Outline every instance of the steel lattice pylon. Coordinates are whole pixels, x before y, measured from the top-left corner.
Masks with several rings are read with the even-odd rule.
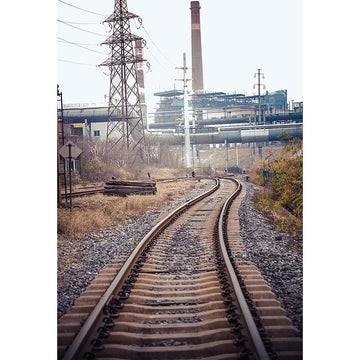
[[[139,54],[135,54],[134,43],[136,40],[146,42],[142,38],[131,33],[130,24],[130,19],[137,18],[141,24],[141,20],[138,15],[128,12],[126,0],[115,0],[114,12],[103,22],[107,22],[112,30],[112,34],[103,44],[109,45],[111,52],[111,57],[99,66],[108,66],[110,71],[110,84],[108,110],[107,137],[107,147],[110,145],[112,149],[118,142],[126,146],[127,150],[130,152],[139,146],[142,151],[145,147],[145,139],[139,89],[137,78],[136,64],[145,61]]]

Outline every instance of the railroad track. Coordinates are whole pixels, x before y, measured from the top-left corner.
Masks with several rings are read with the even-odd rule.
[[[94,186],[92,187],[79,189],[72,192],[72,197],[80,197],[93,195],[99,193],[104,193],[105,189],[105,186]],[[153,180],[157,183],[175,182],[183,180],[189,180],[189,178],[185,177],[179,177],[177,178],[156,179]],[[62,193],[61,195],[61,199],[65,201],[66,197],[70,198],[70,194],[68,193],[69,194]],[[147,184],[149,182],[143,182]]]
[[[109,268],[90,286],[71,310],[61,318],[58,327],[58,358],[67,359],[191,359],[197,358],[218,359],[251,359],[302,358],[297,348],[289,338],[297,339],[296,334],[286,335],[282,332],[277,338],[287,339],[275,341],[276,347],[281,350],[276,354],[273,349],[274,339],[270,340],[256,309],[256,301],[246,289],[246,277],[240,275],[239,268],[244,265],[248,271],[251,264],[236,263],[231,253],[238,244],[234,244],[233,237],[227,223],[230,206],[242,188],[236,180],[220,179],[210,191],[176,209],[151,230],[124,263],[114,264]],[[276,305],[271,301],[267,309],[263,310],[266,318],[280,316]],[[260,301],[261,309],[266,308],[266,304]],[[250,276],[250,288],[255,280]],[[264,286],[255,281],[257,288]]]
[[[72,193],[72,197],[79,197],[93,195],[99,193],[103,193],[104,191],[104,187],[100,187],[100,188],[91,189],[87,189],[78,191],[73,191]],[[69,199],[70,198],[70,194],[68,192],[67,196],[64,192],[61,196],[62,200],[66,199],[66,195]]]

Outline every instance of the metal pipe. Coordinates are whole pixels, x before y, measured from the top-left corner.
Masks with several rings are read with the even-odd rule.
[[[65,123],[83,123],[86,118],[88,123],[88,124],[102,122],[107,122],[108,116],[107,107],[95,107],[93,108],[68,108],[63,110],[63,117]],[[296,113],[278,114],[271,114],[265,116],[266,122],[279,121],[283,121],[290,120],[295,121],[297,120],[302,121],[303,117],[303,112],[294,112]],[[225,119],[211,119],[198,121],[198,126],[209,125],[237,123],[247,123],[249,118],[244,118],[239,116],[238,118]],[[167,123],[155,123],[149,124],[149,129],[168,128],[175,128],[176,123],[172,122]]]
[[[234,131],[223,131],[216,133],[194,134],[190,134],[190,140],[191,144],[224,144],[225,140],[229,143],[245,143],[277,141],[284,140],[280,137],[283,132],[287,133],[291,137],[303,138],[303,132],[302,125],[297,127],[289,128],[263,129],[242,130]],[[158,141],[164,141],[170,145],[184,145],[184,134],[173,134],[171,135],[162,135],[158,137]]]
[[[213,133],[190,134],[190,144],[224,144],[225,139],[230,143],[239,143],[260,142],[277,141],[281,140],[279,137],[282,132],[286,132],[292,137],[297,137],[302,138],[303,134],[303,127],[302,123],[295,124],[284,124],[268,125],[264,126],[260,129],[246,129],[245,126],[238,129],[233,128],[231,131],[227,130]],[[68,123],[72,121],[81,123],[86,116],[88,122],[99,121],[106,118],[105,116],[102,118],[105,108],[100,108],[94,109],[89,108],[85,109],[64,109],[64,121]],[[158,136],[158,141],[169,141],[170,145],[184,145],[184,134],[163,135]],[[148,127],[151,129],[153,124]]]

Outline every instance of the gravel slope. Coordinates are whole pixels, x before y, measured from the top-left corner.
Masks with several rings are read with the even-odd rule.
[[[276,230],[268,220],[254,207],[253,198],[255,192],[253,184],[248,183],[244,183],[246,190],[246,194],[239,208],[240,233],[246,249],[246,254],[236,256],[251,261],[257,266],[265,280],[269,283],[278,300],[286,311],[288,316],[296,327],[302,332],[302,305],[303,267],[302,244],[300,244],[292,237]]]

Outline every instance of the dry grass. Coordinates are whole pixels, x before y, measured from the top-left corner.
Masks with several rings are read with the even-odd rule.
[[[259,191],[255,193],[254,201],[256,205],[255,206],[268,218],[269,218],[278,230],[284,232],[289,233],[298,237],[302,239],[302,219],[300,219],[291,214],[285,209],[281,206],[273,201],[270,197],[265,194],[267,193],[263,191]]]
[[[167,205],[173,200],[181,197],[192,188],[205,186],[203,184],[191,180],[172,183],[157,183],[157,195],[132,195],[125,198],[113,196],[105,196],[101,194],[80,198],[73,199],[73,210],[65,209],[58,209],[58,234],[77,238],[81,238],[86,232],[94,232],[114,226],[120,226],[126,223],[126,219],[135,219],[149,212],[149,214],[157,211]]]

